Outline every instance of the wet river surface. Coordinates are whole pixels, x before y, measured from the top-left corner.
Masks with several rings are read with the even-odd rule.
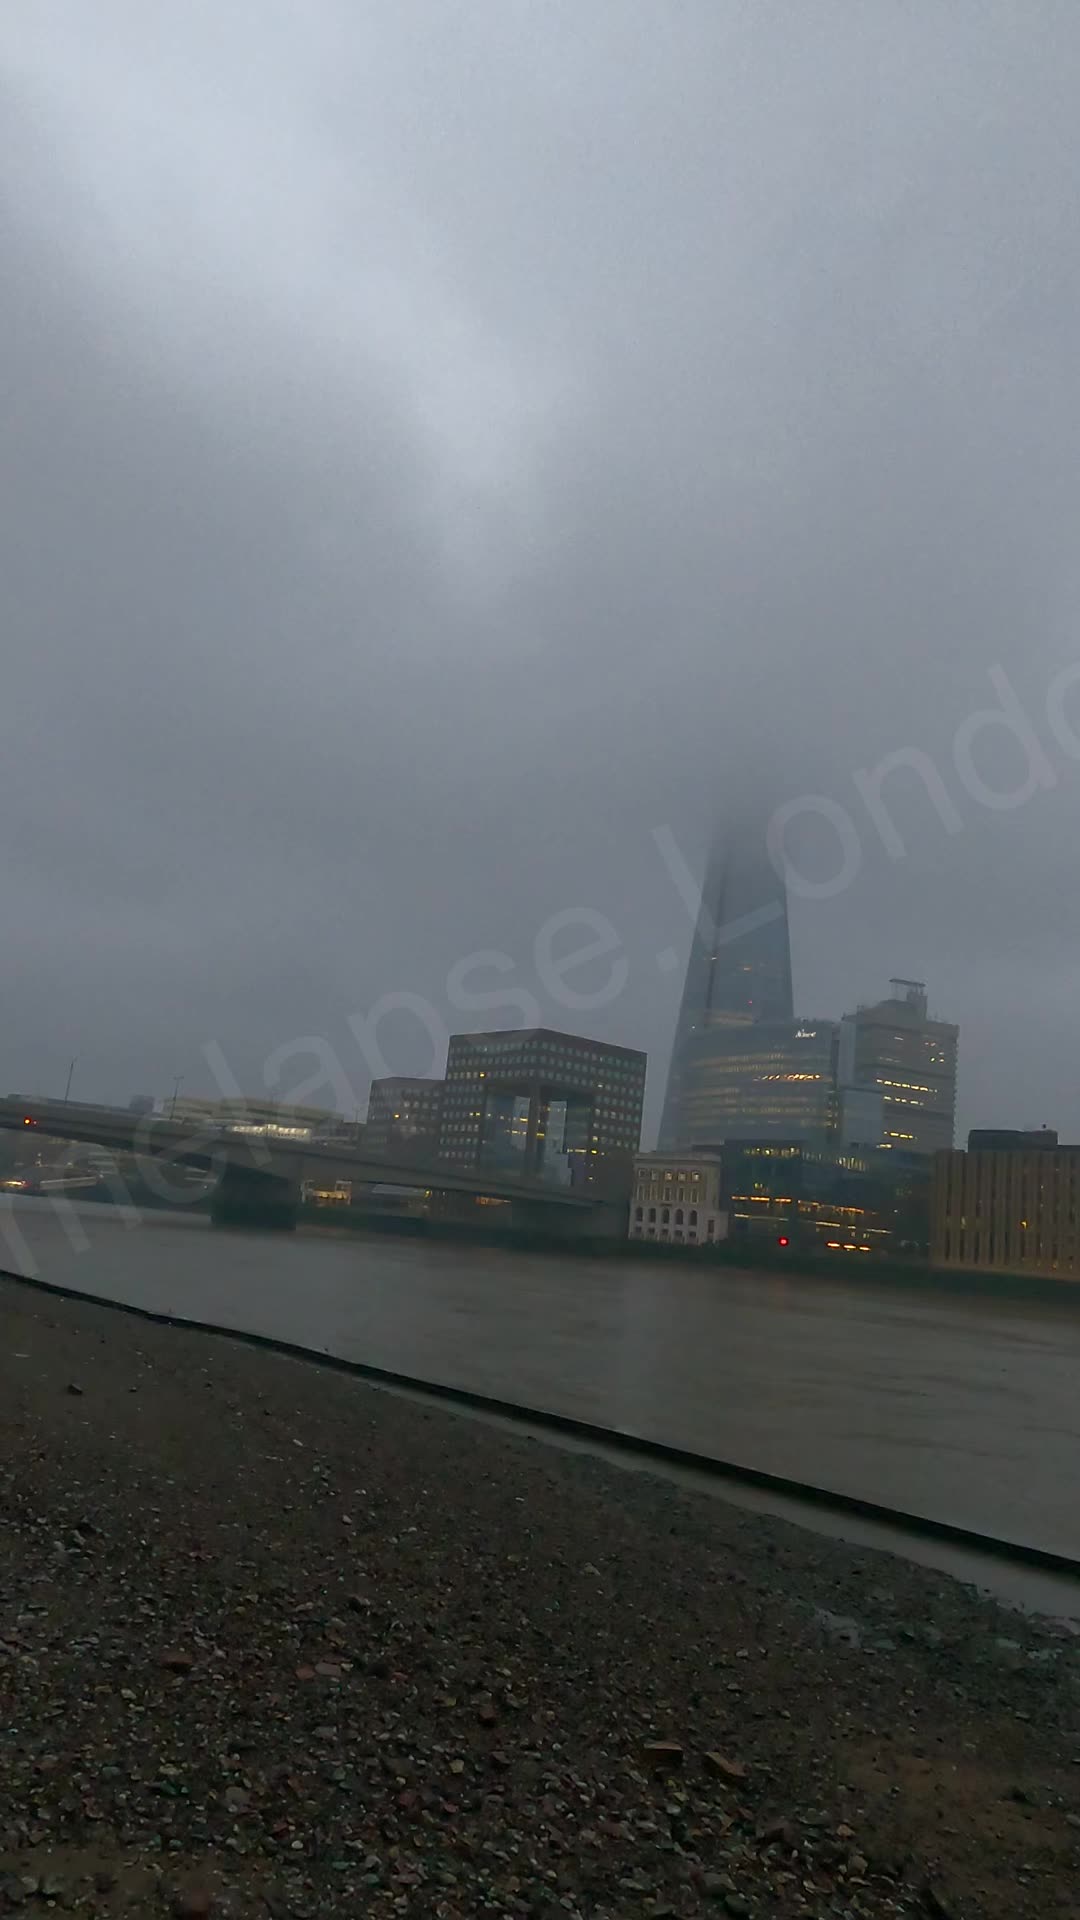
[[[359,1361],[585,1420],[1080,1558],[1080,1309],[918,1294],[794,1275],[677,1270],[667,1265],[529,1255],[376,1236],[219,1232],[196,1216],[150,1215],[129,1223],[114,1209],[9,1199],[0,1212],[0,1265],[107,1298],[271,1336]]]

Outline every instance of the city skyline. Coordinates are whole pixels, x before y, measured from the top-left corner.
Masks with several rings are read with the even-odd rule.
[[[1074,2],[778,0],[404,0],[32,0],[0,8],[2,1025],[0,1039],[0,1502],[5,1518],[1,1909],[228,1916],[749,1916],[839,1913],[1039,1920],[1075,1905],[1075,1667],[1080,1266],[1077,512],[1080,432],[1080,10]]]
[[[889,998],[875,1003],[861,998],[836,1021],[801,1008],[793,986],[786,882],[776,873],[765,820],[731,810],[716,823],[709,849],[666,1082],[659,1136],[661,1149],[698,1147],[735,1138],[801,1140],[820,1149],[830,1145],[927,1153],[953,1144],[956,1102],[957,1026],[930,1019],[923,982],[892,978]]]
[[[662,1070],[665,1089],[659,1145],[666,1149],[738,1138],[802,1139],[815,1145],[894,1146],[925,1154],[954,1141],[958,1028],[931,1017],[923,983],[893,978],[885,1001],[860,1001],[838,1021],[795,1014],[785,890],[729,826],[713,837],[671,1052]],[[445,1070],[422,1076],[391,1075],[373,1077],[363,1118],[403,1144],[416,1135],[437,1143],[445,1121],[443,1095],[466,1056],[547,1040],[640,1060],[644,1082],[645,1052],[600,1040],[588,1032],[518,1027],[466,1029],[448,1037]],[[297,1103],[295,1095],[216,1087],[213,1095],[182,1093],[180,1075],[160,1109],[179,1118],[207,1118],[211,1113],[262,1121],[276,1109],[299,1116],[334,1115],[348,1124],[361,1119],[361,1107]],[[643,1144],[644,1083],[638,1094],[634,1140],[613,1135],[612,1144],[626,1149]],[[150,1113],[154,1097],[140,1093],[126,1103],[131,1111]],[[84,1102],[70,1099],[70,1070],[63,1104],[79,1108]],[[895,1076],[919,1070],[920,1084]],[[451,1130],[467,1132],[462,1112]]]

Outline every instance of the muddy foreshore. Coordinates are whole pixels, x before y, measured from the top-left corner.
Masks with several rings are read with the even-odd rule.
[[[0,1282],[0,1911],[236,1915],[653,1916],[1048,1916],[1080,1913],[1080,1644],[1065,1630],[1004,1611],[968,1588],[884,1554],[860,1551],[693,1492],[382,1392],[338,1372]]]

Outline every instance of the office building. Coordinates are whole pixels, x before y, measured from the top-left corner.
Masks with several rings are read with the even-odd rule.
[[[728,1214],[722,1202],[723,1165],[720,1156],[698,1154],[681,1156],[657,1152],[634,1156],[634,1187],[630,1204],[629,1239],[696,1245],[714,1244],[728,1236]]]
[[[881,1088],[839,1085],[837,1091],[837,1123],[836,1144],[840,1150],[857,1151],[878,1149],[884,1137],[885,1115],[883,1094]]]
[[[841,1028],[838,1073],[842,1134],[849,1137],[853,1129],[843,1117],[855,1093],[880,1095],[881,1106],[877,1139],[865,1138],[857,1144],[929,1155],[952,1145],[954,1139],[958,1028],[928,1016],[926,988],[922,982],[892,979],[888,998],[843,1017]],[[859,1115],[865,1122],[866,1108]]]
[[[372,1082],[364,1139],[365,1149],[378,1156],[430,1162],[437,1155],[445,1085],[445,1081],[419,1077],[389,1076]]]
[[[809,1089],[814,1082],[787,1082],[775,1076],[803,1070],[790,1060],[789,1049],[795,1037],[786,890],[767,857],[763,825],[736,821],[714,841],[708,860],[674,1041],[659,1140],[665,1150],[681,1147],[694,1138],[722,1139],[730,1129],[746,1134],[781,1122],[771,1105],[771,1094],[794,1084]]]
[[[933,1163],[931,1263],[943,1268],[1035,1275],[1080,1281],[1080,1147],[1045,1143],[1041,1135],[1013,1134],[1011,1145],[938,1151]]]
[[[833,1138],[836,1120],[837,1023],[821,1020],[780,1023],[751,1023],[709,1029],[694,1037],[684,1049],[679,1106],[679,1147],[692,1140],[722,1142],[732,1138],[787,1140],[796,1137],[823,1147]]]
[[[1057,1148],[1059,1144],[1057,1131],[1046,1127],[1036,1129],[972,1129],[968,1136],[968,1151],[973,1152],[981,1150],[1004,1150],[1009,1151]]]
[[[925,1253],[929,1236],[929,1164],[924,1157],[816,1146],[802,1139],[788,1141],[730,1140],[724,1150],[723,1198],[730,1214],[730,1237],[750,1236],[828,1252],[881,1253],[899,1249]]]
[[[490,1168],[556,1183],[629,1190],[633,1156],[639,1146],[647,1057],[639,1051],[545,1029],[454,1035],[450,1040],[439,1139],[440,1158],[457,1168]]]

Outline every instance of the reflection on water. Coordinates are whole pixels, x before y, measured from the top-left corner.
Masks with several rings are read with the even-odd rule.
[[[601,1260],[553,1258],[378,1237],[217,1233],[201,1218],[158,1215],[127,1223],[111,1210],[87,1206],[58,1215],[49,1203],[14,1199],[0,1211],[0,1265],[157,1310],[248,1329],[380,1366],[574,1416],[1080,1557],[1080,1517],[1073,1493],[1080,1470],[1080,1315],[1067,1308],[924,1295],[767,1274],[718,1274]]]

